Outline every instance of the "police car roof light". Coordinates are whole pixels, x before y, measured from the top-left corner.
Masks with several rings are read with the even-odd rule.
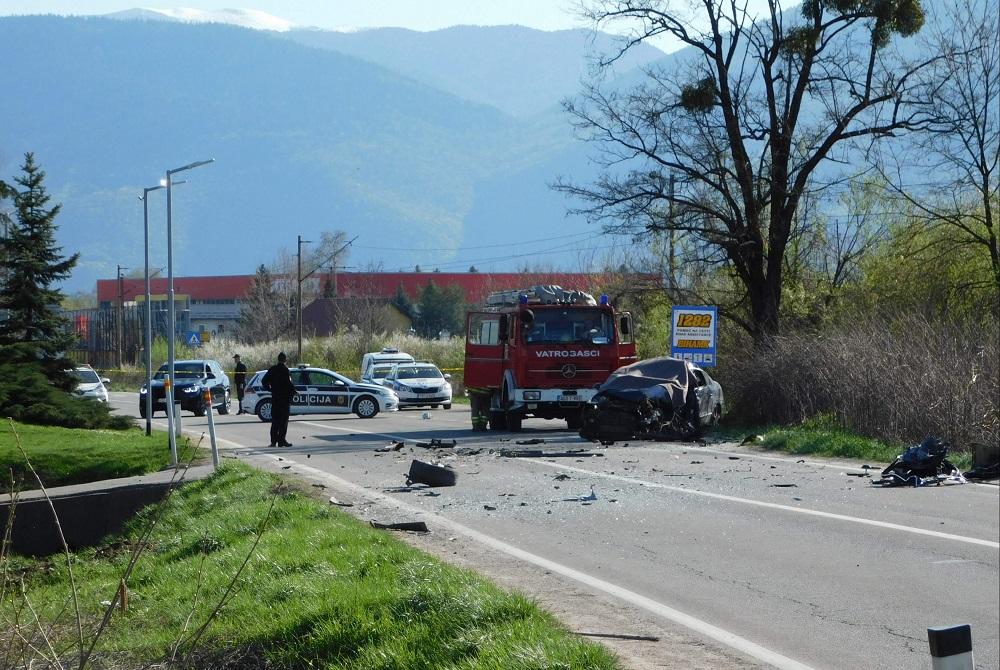
[[[384,347],[381,351],[381,353],[394,354],[399,352],[398,348],[392,347]]]
[[[603,305],[608,305],[609,303],[609,296],[606,294],[602,294],[600,297],[600,304]]]

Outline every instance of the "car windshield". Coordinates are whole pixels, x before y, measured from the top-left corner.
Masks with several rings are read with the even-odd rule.
[[[408,366],[404,367],[398,367],[396,375],[396,379],[414,379],[437,378],[442,378],[442,373],[435,367],[425,367]]]
[[[177,362],[174,367],[176,379],[182,379],[187,378],[191,379],[205,377],[205,367],[203,363],[185,363]],[[167,376],[169,366],[164,363],[159,369],[153,379],[162,380]]]
[[[614,337],[614,324],[611,315],[596,309],[569,308],[560,310],[540,309],[534,311],[534,319],[526,329],[525,341],[530,344],[576,343],[606,344],[612,342]]]
[[[370,374],[370,379],[381,379],[385,377],[391,370],[393,366],[374,366]]]
[[[100,382],[100,379],[94,370],[90,369],[78,369],[70,371],[71,376],[75,377],[79,383],[96,383]]]

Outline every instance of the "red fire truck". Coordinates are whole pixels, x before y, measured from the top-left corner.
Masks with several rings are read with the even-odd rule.
[[[523,418],[565,419],[572,430],[581,427],[581,406],[589,401],[612,371],[637,360],[631,314],[617,311],[603,295],[599,303],[588,293],[549,285],[541,285],[525,289],[497,292],[489,296],[484,307],[469,312],[467,317],[464,380],[471,401],[473,428],[520,431]]]

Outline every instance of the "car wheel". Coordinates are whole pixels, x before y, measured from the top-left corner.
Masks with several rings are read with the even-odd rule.
[[[451,403],[445,403],[441,405],[443,409],[448,410],[452,407]]]
[[[271,422],[272,418],[272,401],[269,399],[265,399],[259,402],[255,410],[255,413],[262,422]]]
[[[361,418],[373,418],[379,411],[379,407],[377,401],[370,396],[365,395],[357,399],[354,404],[353,410],[356,415]]]
[[[434,409],[438,408],[438,404],[433,404],[429,405],[430,408]]]
[[[146,408],[145,403],[144,401],[140,401],[139,406],[139,412],[140,418],[146,418]]]
[[[199,407],[193,410],[193,412],[194,416],[201,417],[205,416],[206,412],[204,408],[203,407]]]
[[[223,403],[219,407],[218,411],[220,415],[226,415],[230,413],[231,407],[231,392],[227,389],[225,392],[224,399]]]

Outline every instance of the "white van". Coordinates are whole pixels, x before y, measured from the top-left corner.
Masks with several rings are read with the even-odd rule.
[[[372,369],[375,364],[415,363],[413,356],[399,351],[397,348],[390,347],[386,347],[378,352],[371,352],[364,354],[361,363],[361,381],[366,382],[372,382],[371,375]],[[378,384],[378,379],[373,382]]]

